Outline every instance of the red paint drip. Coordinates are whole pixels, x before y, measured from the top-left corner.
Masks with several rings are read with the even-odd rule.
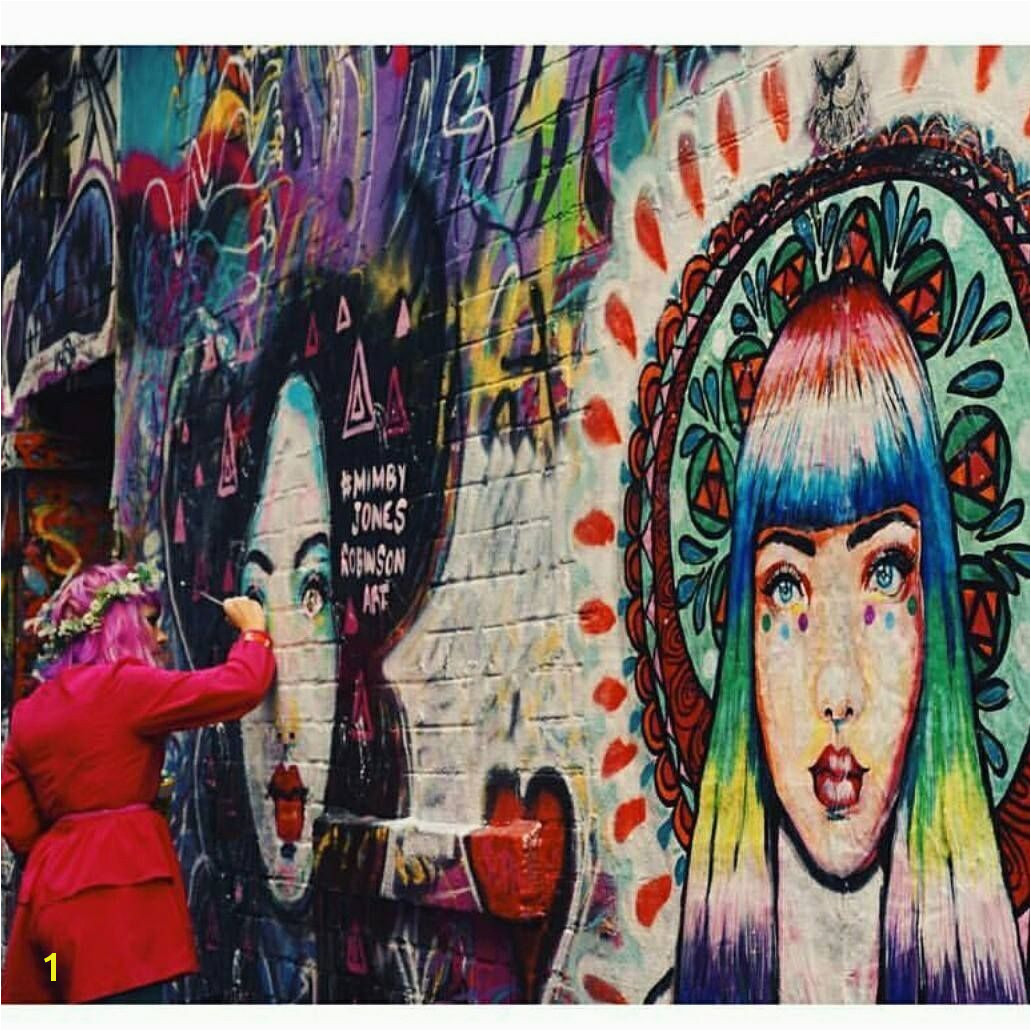
[[[902,73],[902,86],[908,92],[912,92],[919,80],[926,60],[928,50],[928,46],[914,46],[908,51]]]
[[[603,979],[587,973],[583,979],[583,985],[588,994],[594,1001],[609,1004],[627,1004],[627,1000],[617,988],[607,981]]]
[[[606,633],[615,625],[616,617],[611,607],[599,599],[591,599],[583,604],[579,610],[579,619],[584,632],[591,635],[598,635]]]
[[[691,135],[686,133],[680,136],[678,143],[678,162],[681,181],[684,191],[699,219],[705,216],[705,203],[695,143]]]
[[[764,72],[762,80],[762,92],[765,106],[773,122],[778,136],[782,142],[786,142],[789,136],[790,124],[789,108],[787,99],[784,75],[778,63]]]
[[[717,140],[720,151],[729,169],[736,176],[739,170],[739,150],[732,105],[729,94],[725,91],[720,97],[717,110]]]
[[[637,752],[637,746],[632,742],[627,742],[617,739],[609,745],[603,758],[601,771],[603,778],[608,778],[626,767],[632,760]]]
[[[653,923],[659,910],[669,899],[672,889],[672,877],[667,874],[646,882],[637,892],[635,910],[638,921],[645,927],[650,927]]]
[[[627,690],[621,682],[612,677],[604,677],[596,686],[592,696],[594,701],[608,711],[613,711],[620,707],[627,696]]]
[[[991,70],[1001,51],[1002,46],[980,46],[978,50],[978,55],[976,81],[976,90],[980,93],[985,91],[991,83]]]
[[[635,208],[634,220],[637,239],[645,254],[663,271],[667,271],[667,264],[660,231],[652,204],[646,193],[641,193],[638,198]]]
[[[636,357],[637,345],[635,328],[631,314],[622,300],[616,293],[609,295],[605,307],[605,319],[606,325],[618,343],[628,351],[632,357]]]
[[[603,398],[593,397],[587,404],[584,411],[583,420],[584,429],[588,437],[593,443],[601,445],[611,445],[621,443],[621,438],[610,408]]]
[[[406,46],[395,46],[392,51],[391,58],[392,67],[394,71],[399,77],[403,77],[408,72],[410,61],[409,48]]]
[[[646,815],[646,805],[643,796],[638,797],[620,804],[615,813],[614,830],[616,841],[622,843],[627,839],[634,829],[644,822]]]
[[[592,510],[589,514],[578,520],[574,527],[574,536],[577,542],[586,546],[603,546],[613,542],[615,535],[615,527],[611,518],[605,513],[599,510]]]

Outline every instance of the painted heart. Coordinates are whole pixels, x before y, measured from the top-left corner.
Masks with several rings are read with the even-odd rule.
[[[569,913],[575,870],[572,799],[562,775],[553,769],[536,770],[521,796],[518,775],[511,770],[495,769],[488,776],[485,797],[485,827],[469,836],[467,846],[474,878],[485,909],[496,917],[510,921],[525,1001],[538,1001]]]

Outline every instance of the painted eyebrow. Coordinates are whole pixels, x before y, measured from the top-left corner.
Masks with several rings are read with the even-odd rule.
[[[760,549],[770,544],[781,543],[793,548],[810,557],[815,556],[815,543],[807,537],[784,530],[774,530],[766,534],[759,542],[756,548]]]
[[[917,523],[901,509],[894,509],[880,514],[871,518],[858,526],[850,533],[846,541],[846,549],[851,550],[868,539],[888,525],[894,522],[901,522],[915,529],[917,528]]]
[[[320,545],[329,548],[329,543],[327,534],[323,532],[319,532],[310,536],[304,540],[296,551],[293,564],[295,569],[299,567],[309,551]]]
[[[247,554],[244,561],[245,566],[253,561],[256,564],[267,574],[271,576],[274,568],[272,561],[265,553],[258,549],[251,549]]]

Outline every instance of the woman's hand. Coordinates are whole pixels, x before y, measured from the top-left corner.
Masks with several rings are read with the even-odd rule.
[[[223,604],[224,613],[233,625],[242,632],[253,630],[265,632],[267,628],[265,611],[259,602],[248,596],[237,596],[224,599]]]

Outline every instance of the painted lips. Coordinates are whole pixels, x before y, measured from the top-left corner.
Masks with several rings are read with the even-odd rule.
[[[809,770],[813,778],[813,791],[820,802],[832,816],[839,813],[853,807],[858,803],[861,793],[863,776],[869,770],[861,766],[848,748],[837,749],[829,744]]]
[[[299,840],[302,834],[304,825],[304,808],[308,792],[303,783],[296,765],[286,766],[279,762],[268,785],[267,792],[274,804],[277,835],[283,842],[291,844]]]

